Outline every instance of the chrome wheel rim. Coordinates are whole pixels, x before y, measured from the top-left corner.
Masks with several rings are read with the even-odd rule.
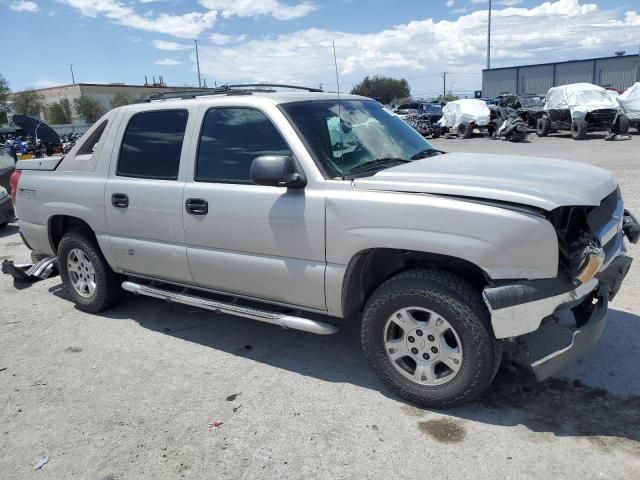
[[[408,307],[396,311],[390,316],[385,325],[384,332],[384,346],[388,357],[394,369],[404,377],[417,384],[427,386],[443,385],[454,379],[460,370],[463,360],[463,351],[459,336],[453,327],[445,318],[433,311],[419,307]]]
[[[90,298],[94,294],[96,289],[95,270],[93,265],[88,256],[81,249],[72,249],[67,256],[67,267],[69,278],[74,289],[79,295],[85,298]]]

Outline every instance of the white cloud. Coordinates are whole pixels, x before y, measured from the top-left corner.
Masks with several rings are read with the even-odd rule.
[[[213,47],[203,44],[200,53],[201,71],[209,78],[215,78],[219,83],[242,81],[283,81],[315,86],[322,82],[331,89],[335,82],[331,43],[335,41],[339,68],[344,88],[366,75],[383,74],[408,78],[416,93],[429,88],[442,90],[440,72],[449,71],[457,89],[475,90],[480,86],[481,71],[485,63],[487,10],[478,10],[451,21],[426,18],[372,33],[352,33],[313,28],[281,35],[243,41],[237,44]],[[620,49],[635,50],[640,42],[640,15],[633,10],[621,16],[617,9],[599,10],[594,3],[583,3],[578,0],[556,0],[528,8],[516,7],[496,8],[493,13],[492,46],[493,67],[609,55]]]
[[[213,33],[208,37],[210,41],[214,44],[219,45],[227,45],[233,43],[238,43],[243,41],[246,39],[246,35],[229,35],[217,33]]]
[[[188,50],[194,48],[190,45],[180,44],[176,42],[171,41],[159,40],[153,40],[151,44],[154,48],[165,51],[173,51]]]
[[[32,1],[19,0],[11,3],[9,8],[14,11],[21,12],[29,12],[34,13],[39,11],[39,7],[36,3]]]
[[[164,58],[166,59],[157,60],[153,63],[156,65],[169,66],[181,65],[183,62],[176,60],[172,58]]]
[[[168,34],[181,38],[191,38],[196,37],[214,25],[218,12],[211,10],[204,12],[193,12],[177,15],[162,13],[156,16],[148,16],[137,14],[132,7],[118,0],[62,0],[70,6],[79,10],[82,15],[95,18],[103,16],[121,25],[141,30]]]
[[[316,5],[308,1],[304,1],[300,3],[291,5],[282,3],[277,0],[200,0],[200,4],[206,8],[219,12],[221,16],[226,18],[235,16],[240,17],[248,17],[271,16],[279,20],[289,20],[301,17],[309,14],[317,9]]]
[[[448,8],[449,7],[453,7],[453,6],[455,3],[455,1],[453,0],[447,0],[446,4]]]

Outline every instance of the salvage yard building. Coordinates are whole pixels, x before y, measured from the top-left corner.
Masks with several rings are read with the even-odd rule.
[[[482,79],[482,96],[487,97],[494,97],[503,93],[526,94],[546,94],[550,87],[574,83],[585,82],[620,90],[625,90],[640,80],[640,54],[631,55],[617,54],[616,56],[531,65],[484,69]]]

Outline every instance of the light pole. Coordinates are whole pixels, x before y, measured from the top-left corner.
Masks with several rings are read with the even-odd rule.
[[[488,21],[487,44],[487,69],[491,69],[491,27],[492,5],[492,0],[489,0]]]
[[[197,66],[198,82],[199,88],[203,87],[202,86],[201,81],[200,69],[199,62],[198,45],[198,41],[196,40],[194,40],[195,45],[195,49]]]
[[[73,68],[73,64],[67,64],[70,68],[72,79],[72,84],[76,85],[75,84],[75,80]]]

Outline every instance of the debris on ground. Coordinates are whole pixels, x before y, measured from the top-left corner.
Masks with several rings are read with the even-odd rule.
[[[236,413],[242,406],[242,404],[238,405],[238,406],[233,408],[233,412]]]
[[[631,136],[629,135],[610,133],[603,139],[606,141],[618,141],[631,140]]]
[[[7,259],[3,261],[1,271],[6,274],[10,275],[16,280],[26,283],[33,283],[37,281],[45,279],[58,274],[57,261],[57,257],[47,257],[35,263],[21,262],[15,262]]]
[[[219,420],[216,420],[211,422],[207,425],[212,429],[216,429],[220,428],[223,424],[223,422]]]
[[[49,462],[49,456],[47,455],[41,455],[40,457],[36,458],[32,465],[34,466],[34,470],[38,470],[40,469]]]
[[[226,397],[226,401],[234,401],[237,397],[241,395],[242,392],[238,392],[230,395]]]

